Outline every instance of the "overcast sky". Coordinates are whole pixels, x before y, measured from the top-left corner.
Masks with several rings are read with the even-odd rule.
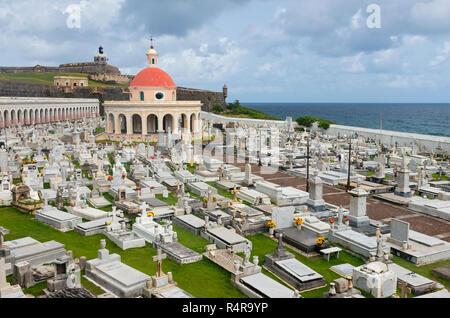
[[[0,66],[58,65],[66,62],[91,61],[99,45],[103,46],[111,65],[118,66],[123,74],[135,74],[147,65],[145,53],[149,46],[150,34],[154,37],[155,47],[159,54],[159,66],[169,73],[178,86],[218,90],[226,83],[229,88],[229,100],[252,102],[450,102],[450,0],[274,0],[172,0],[168,1],[132,0],[13,0],[0,0]],[[372,12],[366,12],[369,4],[379,4],[381,28],[368,28],[367,21]],[[75,4],[81,7],[80,26],[67,22]]]

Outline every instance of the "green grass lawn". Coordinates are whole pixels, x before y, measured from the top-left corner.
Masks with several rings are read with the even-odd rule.
[[[17,81],[21,82],[34,83],[46,85],[54,85],[54,76],[63,76],[84,77],[88,77],[88,74],[82,73],[68,73],[46,72],[43,73],[22,73],[0,74],[0,80],[6,80]],[[91,87],[103,87],[107,86],[122,87],[127,87],[127,84],[108,84],[91,80],[89,80],[87,84]]]
[[[162,194],[156,194],[155,197],[160,200],[164,202],[169,205],[175,205],[178,201],[178,200],[174,193],[170,191],[168,197],[169,198],[164,198]]]
[[[101,234],[88,237],[82,236],[74,231],[63,233],[33,219],[30,215],[24,214],[13,208],[1,208],[0,213],[0,225],[10,230],[10,234],[5,236],[5,240],[12,240],[28,236],[32,237],[42,242],[53,240],[65,244],[65,249],[73,251],[74,257],[86,256],[88,260],[97,257],[97,251],[100,245],[100,239],[106,239],[109,252],[120,254],[124,263],[149,275],[154,275],[156,271],[156,263],[152,261],[152,256],[156,255],[156,251],[148,244],[144,247],[131,249],[123,251]],[[231,285],[229,273],[207,259],[191,264],[181,265],[167,258],[163,263],[164,272],[172,272],[175,280],[180,287],[196,297],[207,298],[223,298],[246,297]],[[179,242],[199,252],[204,251],[204,246],[210,243],[201,238],[181,229],[177,228]],[[97,294],[101,293],[98,287],[83,280],[84,287]],[[29,293],[39,294],[44,286],[34,286]]]

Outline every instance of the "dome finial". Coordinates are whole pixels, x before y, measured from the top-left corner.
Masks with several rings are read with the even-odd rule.
[[[153,43],[153,39],[151,35],[150,42],[151,40],[151,44],[150,48],[153,49],[154,48]]]

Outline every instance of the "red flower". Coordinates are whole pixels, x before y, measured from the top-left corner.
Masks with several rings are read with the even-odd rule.
[[[141,187],[137,187],[136,190],[136,191],[140,191],[141,189]]]
[[[345,217],[345,220],[348,221],[350,219],[347,217]]]
[[[109,180],[111,181],[113,178],[113,176],[109,176],[108,179]]]
[[[161,156],[162,160],[163,159],[167,158],[165,156]]]
[[[328,221],[330,221],[330,223],[334,223],[336,221],[332,218]]]

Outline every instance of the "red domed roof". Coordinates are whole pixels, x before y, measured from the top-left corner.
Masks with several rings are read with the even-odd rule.
[[[164,71],[158,68],[154,67],[148,67],[137,74],[134,78],[129,87],[158,87],[175,88],[176,86],[171,77]]]

